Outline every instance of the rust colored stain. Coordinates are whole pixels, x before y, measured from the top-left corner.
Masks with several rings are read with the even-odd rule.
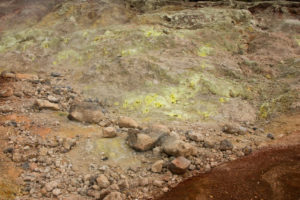
[[[52,132],[52,129],[51,128],[41,127],[37,127],[35,126],[31,128],[31,132],[34,134],[38,135],[44,138]]]

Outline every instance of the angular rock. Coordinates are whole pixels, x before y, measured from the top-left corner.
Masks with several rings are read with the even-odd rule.
[[[98,123],[104,119],[104,115],[101,108],[98,104],[90,102],[80,102],[71,106],[68,117],[71,120],[88,123]]]
[[[103,137],[106,138],[111,138],[116,137],[117,133],[116,134],[116,129],[113,127],[107,127],[103,129]]]
[[[35,102],[35,105],[40,109],[45,109],[56,110],[60,110],[60,108],[58,104],[55,104],[50,102],[46,100],[37,99]]]
[[[215,139],[211,138],[207,138],[204,140],[203,147],[208,148],[213,148],[214,147],[216,142]]]
[[[218,148],[222,151],[231,150],[233,149],[233,145],[232,144],[229,140],[225,139],[226,140],[222,140],[220,143],[220,148]]]
[[[128,189],[129,187],[129,183],[127,179],[123,180],[122,179],[119,183],[119,187],[122,189]]]
[[[49,95],[47,98],[50,102],[54,103],[58,103],[59,102],[59,98]]]
[[[126,117],[120,117],[119,120],[118,124],[120,128],[138,128],[138,123],[134,120],[132,118]]]
[[[62,75],[58,72],[51,72],[50,76],[51,75],[53,77],[62,77]]]
[[[158,173],[162,171],[163,166],[164,162],[163,160],[159,160],[157,161],[153,164],[151,168],[152,172]]]
[[[197,149],[192,145],[188,143],[182,141],[174,137],[170,136],[165,139],[162,144],[163,151],[167,154],[171,156],[188,156],[197,154]]]
[[[108,179],[105,175],[101,174],[102,175],[99,175],[97,179],[96,178],[97,183],[100,188],[107,188],[110,184],[109,180]]]
[[[128,138],[127,136],[128,145],[134,149],[138,151],[146,151],[152,149],[159,141],[164,135],[163,133],[151,133],[147,134],[143,133],[138,133],[140,132],[136,131],[133,130],[128,132]]]
[[[124,200],[123,195],[119,192],[112,192],[106,196],[103,200]]]
[[[181,174],[185,173],[191,163],[191,162],[184,157],[180,156],[181,157],[178,157],[173,160],[172,161],[169,166],[170,171],[175,174]]]
[[[53,195],[58,196],[61,194],[61,190],[57,188],[52,191]]]
[[[204,136],[204,135],[198,132],[190,131],[188,134],[189,139],[190,139],[196,142],[203,142],[205,137]]]

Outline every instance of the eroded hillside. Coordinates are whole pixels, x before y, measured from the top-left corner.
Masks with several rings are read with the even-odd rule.
[[[0,155],[5,159],[11,159],[17,167],[11,180],[15,180],[16,173],[22,175],[13,192],[21,199],[63,197],[72,194],[79,198],[104,199],[148,199],[167,191],[183,179],[199,172],[207,171],[220,164],[248,154],[274,139],[282,137],[288,133],[269,133],[265,124],[281,114],[299,112],[300,50],[300,3],[289,1],[246,2],[240,1],[235,2],[133,1],[46,1],[5,1],[0,2],[0,69],[2,73],[0,95],[2,113],[0,120],[3,131],[5,155]],[[179,156],[185,156],[185,176],[178,175],[172,163]],[[9,198],[12,193],[5,191]]]

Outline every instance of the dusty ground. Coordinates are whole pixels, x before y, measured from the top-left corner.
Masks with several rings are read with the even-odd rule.
[[[55,198],[62,199],[151,199],[167,192],[188,177],[211,170],[222,163],[240,158],[268,145],[271,142],[285,144],[283,137],[293,134],[295,147],[299,146],[299,126],[300,56],[299,2],[257,3],[237,3],[233,8],[218,3],[196,2],[154,7],[157,9],[139,11],[119,1],[10,1],[0,2],[0,69],[1,73],[0,86],[1,173],[6,175],[0,178],[0,198],[39,199]],[[178,156],[164,150],[164,141],[147,151],[138,152],[125,143],[130,132],[149,135],[153,132],[162,132],[183,142],[183,154],[191,163],[183,176],[174,174],[169,169],[170,162]],[[67,117],[71,107],[75,102],[96,104],[104,116],[99,123],[86,123],[70,121]],[[119,116],[128,116],[137,121],[138,127],[122,128],[119,122]],[[116,137],[103,139],[103,129],[109,127],[116,129]],[[95,181],[101,175],[105,175],[110,183],[104,186]],[[258,162],[257,154],[236,162],[246,165],[252,159]],[[152,167],[157,160],[163,162],[160,172],[153,172]],[[36,106],[36,99],[53,103],[49,107]],[[213,176],[220,184],[224,177],[213,173],[207,177]],[[286,150],[277,150],[286,156],[291,154],[288,146]],[[298,195],[290,191],[290,195]]]

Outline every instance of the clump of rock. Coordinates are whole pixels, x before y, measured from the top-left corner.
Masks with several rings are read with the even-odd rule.
[[[138,126],[139,126],[137,122],[131,118],[127,117],[120,117],[118,123],[119,127],[122,128],[138,128]]]
[[[71,106],[68,117],[71,120],[87,123],[98,123],[105,118],[101,108],[98,104],[90,102],[78,102],[80,103],[75,103],[75,104]]]
[[[55,111],[60,110],[60,108],[58,104],[52,103],[46,100],[37,99],[35,102],[35,105],[40,109],[44,109],[55,110],[57,110]]]
[[[103,129],[103,137],[106,138],[112,138],[117,136],[117,133],[115,128],[113,127],[107,127]]]
[[[134,130],[130,130],[128,133],[127,141],[129,146],[138,151],[147,151],[153,148],[163,136],[165,134],[161,133],[150,133],[148,134],[139,132],[139,131]]]
[[[191,163],[191,162],[184,157],[183,156],[179,156],[181,157],[178,157],[171,161],[170,166],[169,164],[169,169],[170,169],[172,173],[177,174],[182,174],[186,172]]]
[[[197,154],[197,150],[194,146],[190,144],[180,140],[175,137],[171,136],[170,136],[166,138],[165,138],[162,144],[162,148],[165,153],[171,156],[186,156],[195,155]]]

